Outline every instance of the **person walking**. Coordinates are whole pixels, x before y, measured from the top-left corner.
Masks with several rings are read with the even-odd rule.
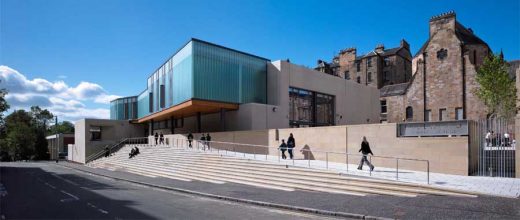
[[[192,147],[193,136],[191,132],[190,132],[187,137],[188,138],[189,148],[193,148]]]
[[[279,147],[279,149],[281,152],[282,159],[286,159],[285,151],[287,150],[287,145],[284,140],[285,139],[282,139],[282,143]]]
[[[161,131],[159,138],[159,143],[164,145],[164,136],[162,132]]]
[[[510,144],[510,136],[508,132],[505,132],[504,135],[504,142],[505,142],[504,144],[505,146],[509,146]]]
[[[209,133],[207,133],[206,138],[206,139],[208,150],[210,150],[210,147],[211,137]]]
[[[200,138],[201,142],[203,146],[203,150],[205,150],[205,145],[206,139],[203,133],[202,136]]]
[[[157,132],[156,132],[154,136],[155,141],[155,145],[158,145],[158,138],[159,136]]]
[[[366,137],[363,137],[363,141],[362,141],[360,150],[357,152],[361,152],[363,156],[362,157],[359,165],[357,169],[361,171],[365,162],[370,168],[370,172],[374,170],[374,167],[367,158],[368,154],[371,154],[373,157],[373,154],[371,150],[368,142],[366,139]]]
[[[292,133],[291,132],[287,142],[288,152],[291,160],[292,158],[293,160],[293,149],[296,145],[295,142],[295,138],[294,138]]]
[[[133,157],[135,154],[135,150],[136,149],[132,148],[130,153],[129,154],[129,159]]]
[[[488,131],[485,136],[486,146],[487,148],[490,144],[491,140],[491,131],[488,130]]]

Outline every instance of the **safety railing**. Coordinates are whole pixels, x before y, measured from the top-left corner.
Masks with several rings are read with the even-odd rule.
[[[109,151],[109,154],[112,154],[116,152],[124,146],[124,145],[129,144],[147,144],[148,142],[148,138],[146,137],[140,137],[136,138],[125,138],[121,139],[118,143],[110,145],[110,144],[105,145],[101,150],[94,154],[93,154],[86,158],[85,163],[88,163],[95,160],[100,158],[101,157],[106,154],[106,149],[108,146]]]
[[[241,156],[250,159],[262,159],[274,161],[281,163],[283,159],[282,154],[283,153],[279,147],[272,147],[263,145],[245,144],[229,142],[196,140],[194,138],[192,141],[185,139],[171,139],[171,142],[167,146],[178,148],[189,149],[201,151],[217,152],[218,154],[225,155]],[[292,150],[293,156],[287,155],[288,161],[291,161],[293,166],[305,166],[311,168],[319,168],[329,170],[333,169],[338,170],[344,170],[349,174],[349,164],[352,165],[349,161],[361,161],[363,155],[340,152],[310,150],[308,145],[300,148],[286,149],[286,153],[289,154],[288,150]],[[397,157],[367,155],[367,158],[370,163],[377,161],[386,166],[380,166],[386,169],[392,169],[388,164],[395,164],[395,179],[399,181],[400,168],[403,164],[416,163],[424,163],[426,167],[426,181],[429,185],[430,179],[430,167],[429,160]],[[297,159],[293,154],[301,153]],[[368,175],[372,176],[373,172],[371,168]],[[388,178],[390,176],[384,176]]]

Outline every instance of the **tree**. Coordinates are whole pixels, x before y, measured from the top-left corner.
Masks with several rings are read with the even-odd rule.
[[[475,92],[475,93],[479,98],[487,107],[490,115],[510,118],[516,113],[516,99],[517,101],[515,81],[509,76],[508,69],[508,64],[498,55],[490,55],[484,59],[483,63],[480,67],[477,72],[476,80],[480,86]]]
[[[12,113],[6,117],[5,121],[6,131],[5,140],[6,144],[2,146],[2,150],[8,153],[12,157],[16,160],[27,159],[31,159],[34,154],[35,148],[36,135],[34,131],[33,124],[33,119],[29,113],[23,110],[17,110]]]
[[[5,89],[0,89],[0,161],[3,161],[8,159],[7,151],[6,134],[5,123],[4,122],[3,113],[9,109],[9,105],[7,103],[5,99],[5,97],[7,94],[7,90]]]
[[[54,125],[54,126],[49,128],[48,134],[63,133],[74,133],[74,124],[68,121],[64,121],[60,123],[57,124],[59,125]]]
[[[35,159],[41,160],[45,160],[49,158],[48,147],[48,143],[46,139],[47,129],[48,122],[54,118],[53,114],[46,109],[42,109],[38,106],[32,106],[30,114],[32,117],[34,133],[36,135],[34,149],[35,155]]]

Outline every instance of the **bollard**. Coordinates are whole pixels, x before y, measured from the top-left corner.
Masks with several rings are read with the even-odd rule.
[[[398,180],[398,175],[399,165],[399,161],[398,163],[399,159],[400,158],[396,158],[396,180]]]

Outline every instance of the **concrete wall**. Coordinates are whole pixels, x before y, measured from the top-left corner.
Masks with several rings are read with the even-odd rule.
[[[145,137],[143,125],[131,124],[125,120],[116,120],[94,119],[83,119],[75,122],[75,139],[76,141],[75,148],[73,155],[75,162],[84,163],[86,159],[91,155],[103,150],[105,147],[116,143],[124,138],[135,137]],[[101,127],[101,140],[91,140],[90,127]]]
[[[367,119],[370,123],[379,123],[380,102],[379,101],[379,91],[375,88],[339,78],[331,75],[321,73],[315,70],[283,61],[275,61],[268,65],[268,104],[279,106],[276,113],[269,112],[272,116],[270,117],[281,124],[269,128],[289,128],[289,95],[288,91],[289,87],[299,88],[327,94],[335,96],[335,101],[336,125],[357,124],[367,123]]]
[[[396,137],[396,124],[391,122],[386,124],[377,124],[299,128],[274,129],[249,131],[221,132],[210,133],[213,141],[240,143],[243,145],[217,144],[213,143],[211,148],[215,148],[251,153],[275,155],[279,154],[277,149],[282,139],[286,140],[292,132],[296,140],[295,159],[325,160],[328,156],[329,161],[341,163],[346,163],[347,158],[344,153],[350,154],[348,159],[350,164],[357,164],[361,158],[361,154],[358,152],[363,136],[367,137],[374,155],[382,157],[394,157],[429,160],[431,172],[461,175],[468,175],[469,163],[469,142],[468,137],[424,137],[420,138],[412,137],[400,138]],[[399,169],[426,171],[426,162],[417,161],[399,160]],[[396,160],[392,158],[383,158],[373,157],[372,161],[376,167],[383,167],[396,168]],[[186,134],[177,134],[173,135],[165,135],[169,142],[175,138],[186,139]],[[194,146],[196,147],[201,135],[194,132]],[[268,146],[268,151],[265,147],[244,145],[245,144]],[[339,152],[336,154],[332,153],[326,154],[326,152]],[[303,148],[311,152],[301,151]]]

